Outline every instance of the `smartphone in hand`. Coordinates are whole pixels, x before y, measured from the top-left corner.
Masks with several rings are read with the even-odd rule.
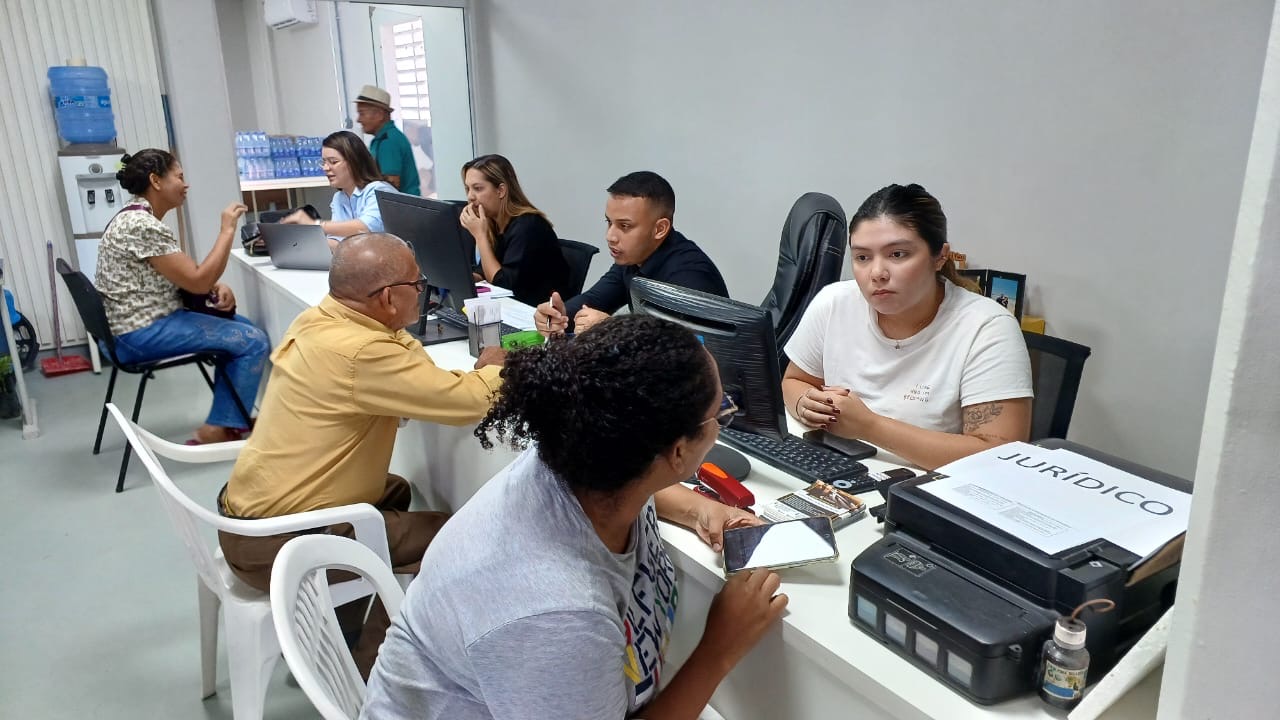
[[[726,576],[745,570],[765,568],[775,569],[799,566],[817,562],[837,560],[839,555],[830,519],[823,516],[730,529],[723,533],[723,552]]]

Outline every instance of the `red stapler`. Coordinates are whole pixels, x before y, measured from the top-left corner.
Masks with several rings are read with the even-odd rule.
[[[697,477],[700,482],[716,494],[718,500],[729,506],[746,509],[755,503],[754,495],[738,481],[715,464],[707,462],[701,465],[697,473]]]

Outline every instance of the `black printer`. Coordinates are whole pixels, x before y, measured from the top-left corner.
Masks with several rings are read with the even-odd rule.
[[[1089,599],[1108,598],[1117,603],[1114,611],[1099,614],[1087,609],[1080,615],[1088,626],[1087,647],[1091,655],[1089,679],[1099,678],[1172,604],[1181,557],[1181,535],[1146,560],[1103,539],[1050,555],[1039,551],[920,489],[938,476],[932,473],[893,485],[888,492],[884,537],[853,559],[849,611],[854,624],[957,691],[980,704],[992,704],[1035,689],[1038,655],[1056,620]],[[1066,441],[1047,439],[1033,444],[1050,449],[1064,448],[1167,487],[1191,493],[1191,482]]]

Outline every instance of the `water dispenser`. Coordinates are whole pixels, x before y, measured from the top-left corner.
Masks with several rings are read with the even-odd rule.
[[[106,145],[70,145],[59,152],[59,160],[70,223],[75,243],[77,267],[90,278],[94,277],[98,241],[107,224],[129,200],[129,194],[117,183],[116,172],[124,151],[114,146]]]

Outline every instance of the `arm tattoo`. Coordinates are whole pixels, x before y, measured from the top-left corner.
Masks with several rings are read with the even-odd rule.
[[[1003,404],[998,402],[992,402],[968,407],[963,409],[963,433],[968,434],[974,434],[976,430],[990,422],[1001,414],[1004,408]]]

